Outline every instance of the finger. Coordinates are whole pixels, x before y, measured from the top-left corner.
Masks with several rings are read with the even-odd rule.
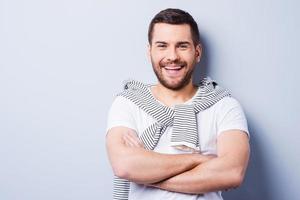
[[[127,135],[123,135],[122,138],[124,142],[125,145],[129,147],[133,147],[134,146],[126,136]]]
[[[131,136],[136,140],[139,144],[140,145],[144,147],[144,145],[140,138],[138,136],[136,132],[131,132],[130,135]]]
[[[124,134],[129,138],[127,139],[131,139],[129,140],[137,146],[140,147],[144,147],[144,145],[141,141],[136,134],[137,133],[131,132],[126,133],[128,134]]]
[[[140,141],[137,137],[128,136],[129,140],[137,146],[139,147],[143,147],[143,146]]]
[[[129,135],[129,137],[134,144],[139,147],[142,147],[143,149],[144,145],[139,138],[135,135]]]
[[[128,146],[135,147],[140,147],[140,146],[136,140],[130,136],[126,134],[124,134],[124,139],[126,142],[127,144],[128,142]]]

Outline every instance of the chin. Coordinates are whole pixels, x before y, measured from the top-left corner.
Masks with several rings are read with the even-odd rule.
[[[177,91],[183,88],[188,84],[186,83],[179,82],[175,83],[167,83],[165,82],[160,84],[164,85],[163,86],[169,89]]]

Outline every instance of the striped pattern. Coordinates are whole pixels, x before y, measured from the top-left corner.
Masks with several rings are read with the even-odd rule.
[[[114,184],[113,193],[113,199],[122,200],[128,200],[129,194],[130,184],[127,180],[121,179],[116,176],[115,176],[113,184]]]
[[[179,146],[183,145],[196,150],[200,150],[199,147],[196,116],[194,109],[194,105],[184,105],[180,104],[182,105],[176,105],[174,109],[174,119],[173,130],[171,140],[171,145],[174,146]]]
[[[161,104],[154,98],[149,89],[150,86],[134,80],[126,81],[124,85],[124,91],[118,94],[117,96],[123,96],[130,100],[156,120],[157,121],[144,130],[140,137],[141,140],[144,144],[146,149],[153,150],[157,144],[161,136],[169,126],[173,126],[173,130],[171,138],[171,145],[177,148],[192,149],[197,151],[201,150],[198,136],[196,114],[210,107],[226,96],[230,96],[228,91],[218,86],[217,83],[209,79],[203,79],[200,84],[197,92],[193,100],[192,104],[188,105],[186,104],[176,105],[173,109]],[[115,177],[114,181],[113,196],[113,200],[127,200],[129,196],[130,182],[126,180]]]

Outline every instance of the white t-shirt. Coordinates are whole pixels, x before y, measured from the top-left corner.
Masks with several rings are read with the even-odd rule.
[[[197,114],[197,121],[200,147],[201,149],[201,154],[217,154],[217,137],[224,131],[232,129],[239,129],[249,134],[247,123],[243,110],[238,101],[231,97],[225,97],[209,108]],[[140,135],[149,126],[155,122],[155,119],[148,114],[125,97],[117,96],[113,102],[109,112],[107,124],[107,132],[111,127],[124,126],[133,129]],[[222,200],[221,192],[210,192],[203,195],[196,195],[171,192],[131,182],[129,196],[129,200],[151,200],[155,199],[174,200]],[[155,152],[171,154],[187,153],[170,146],[172,127],[168,127],[161,137],[157,145],[154,150]],[[194,97],[185,103],[189,105]],[[162,104],[158,99],[157,101]]]

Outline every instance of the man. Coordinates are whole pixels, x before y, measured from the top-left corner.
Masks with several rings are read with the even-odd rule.
[[[115,184],[114,193],[114,199],[148,200],[159,199],[171,199],[190,200],[194,199],[217,200],[222,199],[220,191],[238,187],[242,183],[249,159],[249,147],[247,123],[241,105],[225,90],[218,86],[215,82],[208,80],[203,80],[199,86],[193,85],[192,76],[195,66],[200,60],[202,51],[197,24],[187,12],[177,9],[167,9],[158,13],[150,23],[148,35],[149,43],[148,50],[154,71],[158,79],[158,83],[154,85],[148,85],[135,81],[129,81],[125,86],[125,90],[117,96],[112,105],[109,113],[107,131],[107,151],[115,175],[120,178]],[[124,179],[128,180],[127,187]]]

